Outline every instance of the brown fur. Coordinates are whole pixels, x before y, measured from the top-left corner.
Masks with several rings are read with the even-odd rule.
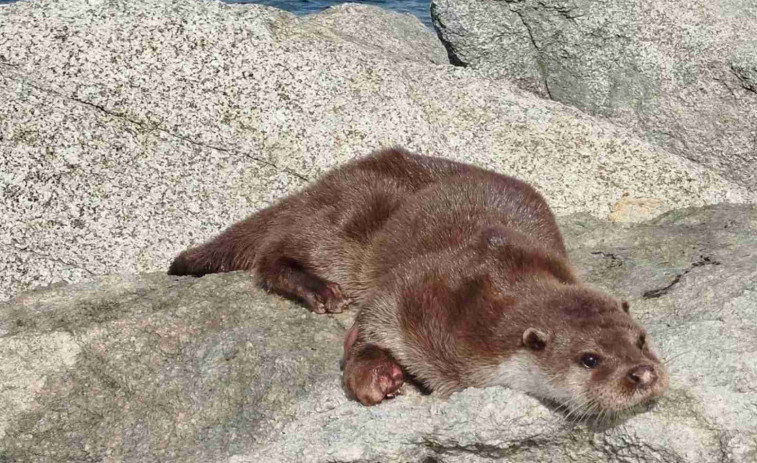
[[[206,244],[183,252],[172,264],[168,274],[197,275],[243,269],[251,271],[267,289],[300,300],[316,312],[339,312],[351,303],[360,309],[355,325],[346,336],[344,382],[351,395],[369,405],[397,393],[407,372],[427,387],[444,395],[469,386],[508,385],[563,404],[572,411],[588,414],[622,410],[663,392],[667,383],[666,373],[648,347],[639,345],[643,330],[629,317],[626,304],[581,285],[571,270],[560,233],[544,199],[525,182],[476,167],[390,148],[349,163],[327,174],[312,186],[240,221]],[[582,362],[587,352],[600,358],[597,366],[588,369]]]

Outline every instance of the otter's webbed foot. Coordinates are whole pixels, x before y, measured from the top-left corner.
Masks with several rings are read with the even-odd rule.
[[[400,393],[400,389],[404,382],[404,375],[401,368],[387,351],[371,344],[362,344],[358,343],[351,348],[349,352],[345,352],[345,363],[343,375],[344,384],[350,396],[365,405],[374,405],[388,397],[392,397]],[[353,328],[347,335],[345,347],[350,344],[349,339],[357,328]]]

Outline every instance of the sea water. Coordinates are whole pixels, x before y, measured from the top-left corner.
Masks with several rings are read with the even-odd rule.
[[[227,3],[257,3],[272,6],[292,12],[299,15],[312,13],[324,10],[330,6],[347,2],[335,0],[221,0]],[[433,29],[429,11],[430,0],[353,0],[354,3],[361,3],[377,5],[387,9],[411,14],[417,16],[428,28]],[[0,4],[12,3],[17,0],[0,0]]]
[[[307,14],[321,11],[331,6],[342,3],[347,3],[344,1],[330,0],[222,0],[228,3],[257,3],[272,6],[292,12],[296,14]],[[430,0],[353,0],[353,3],[360,3],[376,5],[387,9],[411,14],[417,16],[428,28],[433,29],[429,12]]]

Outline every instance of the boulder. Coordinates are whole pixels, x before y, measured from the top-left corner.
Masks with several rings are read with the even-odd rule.
[[[612,216],[639,221],[674,208],[724,202],[757,202],[756,194],[719,175],[636,138],[627,131],[563,105],[535,97],[501,80],[478,76],[477,72],[438,64],[433,35],[414,18],[368,6],[347,6],[302,19],[271,7],[188,0],[29,0],[0,7],[0,217],[0,298],[6,299],[20,291],[58,281],[76,281],[102,274],[147,272],[166,269],[171,258],[188,246],[203,241],[238,219],[301,187],[331,167],[385,146],[401,145],[413,151],[467,161],[520,177],[538,186],[558,215],[584,211],[605,218],[621,198],[631,199],[631,212]]]
[[[318,34],[337,37],[342,40],[356,44],[365,52],[373,50],[380,56],[411,60],[421,63],[449,64],[446,50],[438,38],[425,27],[416,16],[409,14],[398,14],[368,5],[352,3],[344,3],[329,8],[321,13],[303,16],[300,28],[310,34]]]
[[[339,365],[343,336],[353,314],[321,316],[257,289],[243,272],[192,278],[158,274],[101,276],[75,285],[60,284],[24,294],[0,306],[0,462],[65,461],[329,462],[482,462],[502,459],[513,462],[616,461],[707,462],[752,463],[757,455],[757,286],[757,206],[723,206],[678,210],[640,224],[617,224],[582,213],[559,219],[572,260],[585,280],[630,301],[632,313],[648,330],[671,375],[669,392],[655,404],[616,422],[574,422],[534,398],[503,388],[467,389],[444,400],[406,386],[404,395],[370,408],[348,400],[341,387]]]
[[[647,140],[710,168],[754,191],[757,187],[757,8],[753,2],[741,0],[506,0],[433,0],[431,11],[434,23],[453,63],[473,67],[488,75],[503,77],[540,96],[572,105],[588,113],[604,117],[633,131]]]

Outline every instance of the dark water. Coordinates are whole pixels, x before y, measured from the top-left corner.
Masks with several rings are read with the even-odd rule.
[[[222,0],[227,3],[257,3],[272,6],[292,12],[299,15],[321,11],[333,5],[347,2],[343,1],[331,0]],[[370,4],[380,6],[386,9],[412,14],[418,17],[428,28],[433,29],[429,12],[430,0],[352,0],[353,3],[359,3]]]
[[[221,0],[227,3],[257,3],[272,6],[292,12],[299,15],[321,11],[335,4],[346,3],[345,1],[329,0]],[[413,14],[419,18],[428,28],[433,29],[429,12],[429,8],[430,0],[353,0],[354,3],[361,3],[377,5],[391,10]],[[0,0],[0,4],[12,3],[17,0]]]

